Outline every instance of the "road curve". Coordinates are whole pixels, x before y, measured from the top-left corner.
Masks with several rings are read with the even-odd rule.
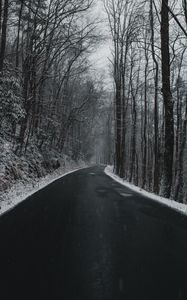
[[[174,211],[138,194],[119,184],[104,174],[102,167],[91,167],[68,175],[54,182],[30,197],[14,209],[0,218],[0,299],[6,300],[93,300],[187,300],[187,218]]]

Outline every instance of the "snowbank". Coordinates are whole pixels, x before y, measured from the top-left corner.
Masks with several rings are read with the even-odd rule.
[[[107,166],[105,169],[105,174],[109,176],[116,181],[126,187],[142,195],[143,196],[158,202],[184,214],[187,215],[187,204],[179,203],[173,200],[167,199],[150,192],[148,192],[128,182],[123,180],[113,173],[113,167],[111,166]]]
[[[0,215],[1,215],[8,211],[12,209],[18,204],[34,193],[43,188],[54,181],[66,175],[76,171],[83,168],[87,167],[87,166],[84,162],[80,161],[76,163],[70,160],[67,160],[62,167],[61,167],[52,173],[49,174],[42,178],[38,178],[28,183],[22,182],[24,181],[19,181],[12,186],[9,190],[1,194],[0,207]]]
[[[29,196],[53,181],[70,172],[86,166],[86,165],[81,159],[76,162],[71,158],[71,153],[68,155],[63,153],[59,153],[58,150],[45,148],[42,150],[38,148],[34,140],[28,145],[27,152],[17,155],[12,141],[8,141],[0,136],[0,215],[12,208]]]

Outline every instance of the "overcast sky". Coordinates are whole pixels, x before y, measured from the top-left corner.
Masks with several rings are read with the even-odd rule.
[[[104,77],[104,81],[107,86],[112,84],[112,79],[110,75],[110,63],[108,59],[111,55],[111,49],[110,40],[106,38],[97,48],[96,49],[92,54],[90,58],[92,65],[93,70],[96,74],[105,76]],[[98,27],[101,34],[105,35],[105,37],[109,36],[109,32],[107,23],[107,19],[102,0],[94,0],[96,1],[96,5],[94,9],[94,16],[98,17],[101,22],[101,23]]]

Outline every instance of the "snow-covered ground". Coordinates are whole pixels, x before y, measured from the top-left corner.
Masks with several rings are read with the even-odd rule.
[[[161,203],[162,204],[170,207],[171,208],[184,214],[187,215],[187,204],[179,203],[173,200],[172,200],[165,198],[164,198],[153,193],[148,192],[120,178],[116,175],[113,172],[113,167],[111,166],[107,166],[105,169],[105,174],[109,176],[116,181],[126,187],[136,192],[141,194],[143,196]]]
[[[14,208],[16,205],[25,200],[31,195],[56,180],[70,173],[74,172],[79,169],[85,168],[87,166],[84,162],[80,161],[76,163],[70,160],[67,160],[64,165],[52,173],[49,174],[42,178],[38,178],[28,183],[22,182],[24,181],[19,181],[15,184],[8,190],[1,194],[0,205],[0,215],[1,215],[10,210]],[[164,198],[153,193],[148,192],[120,178],[113,173],[113,167],[108,165],[105,169],[105,174],[109,176],[116,181],[126,187],[148,198],[161,203],[162,204],[170,207],[183,214],[187,215],[187,204],[182,204],[170,199]]]
[[[85,162],[80,161],[76,163],[70,160],[67,160],[62,167],[58,168],[55,172],[49,174],[42,178],[38,178],[28,183],[22,182],[24,181],[19,181],[12,186],[9,190],[1,194],[0,207],[0,215],[1,215],[8,211],[12,209],[18,204],[34,193],[43,188],[47,185],[60,178],[79,169],[81,169],[88,166],[84,163]]]

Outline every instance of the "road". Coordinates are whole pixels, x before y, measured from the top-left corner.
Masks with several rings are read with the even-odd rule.
[[[176,212],[136,193],[122,186],[104,174],[102,167],[92,167],[72,173],[54,182],[30,197],[11,211],[0,218],[0,300],[54,300],[58,299],[69,300],[168,300],[187,299],[187,217]]]

